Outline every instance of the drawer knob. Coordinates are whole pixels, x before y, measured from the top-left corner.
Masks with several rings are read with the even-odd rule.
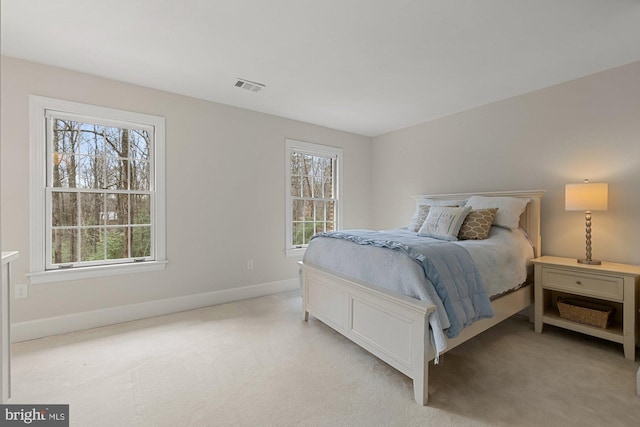
[[[578,280],[577,282],[576,280],[576,284],[581,285],[582,283],[582,282]]]

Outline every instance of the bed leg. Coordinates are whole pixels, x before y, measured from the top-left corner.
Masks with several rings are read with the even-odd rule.
[[[302,322],[308,322],[309,317],[309,313],[306,309],[308,300],[309,285],[306,279],[306,274],[301,262],[298,263],[302,266],[299,271],[300,277],[301,296],[302,298],[301,304],[302,302]]]
[[[413,380],[414,394],[414,398],[416,402],[424,406],[426,406],[428,402],[428,361],[425,365],[423,375],[417,375]]]
[[[425,370],[425,377],[418,380],[413,380],[413,396],[416,401],[423,406],[427,406],[427,402],[429,399],[429,382],[427,378],[427,374]]]
[[[528,308],[528,311],[529,323],[534,324],[535,322],[535,313],[534,304],[530,304]]]

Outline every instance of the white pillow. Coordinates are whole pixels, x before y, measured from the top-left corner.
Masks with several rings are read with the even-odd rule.
[[[468,199],[466,206],[474,209],[499,208],[492,225],[494,225],[513,230],[519,227],[520,217],[530,200],[525,198],[507,197],[495,197],[473,196]]]
[[[417,202],[415,211],[407,228],[411,231],[417,232],[419,230],[427,216],[431,206],[451,206],[455,207],[464,206],[465,200],[443,200],[424,198],[420,198]]]
[[[470,207],[458,207],[432,206],[429,211],[428,215],[418,233],[419,236],[430,237],[443,240],[454,241],[458,240],[457,236],[463,222],[471,209]]]

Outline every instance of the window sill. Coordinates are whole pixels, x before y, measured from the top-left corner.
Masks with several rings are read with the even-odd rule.
[[[53,270],[41,272],[30,273],[28,274],[31,284],[38,284],[87,279],[134,273],[164,270],[167,263],[166,259],[165,261],[152,261],[136,263],[86,267],[80,267],[71,269]]]
[[[306,247],[301,248],[285,249],[286,256],[289,258],[297,258],[302,259],[306,250]]]

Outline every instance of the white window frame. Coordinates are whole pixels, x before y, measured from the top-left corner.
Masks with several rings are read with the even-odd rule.
[[[50,98],[30,95],[30,175],[29,242],[30,272],[28,276],[32,284],[85,279],[147,271],[164,270],[166,262],[165,144],[165,119],[162,117],[97,106]],[[142,262],[131,262],[77,267],[47,271],[46,246],[50,239],[50,229],[47,225],[47,164],[48,158],[46,114],[48,110],[70,114],[74,116],[93,119],[98,123],[120,123],[125,122],[134,123],[154,128],[153,159],[151,167],[154,178],[152,217],[152,249],[153,259]]]
[[[336,161],[335,176],[335,211],[334,209],[335,230],[339,230],[342,216],[342,205],[341,201],[342,187],[342,176],[343,150],[340,148],[295,140],[287,139],[285,153],[286,176],[285,189],[286,201],[285,228],[286,232],[285,251],[287,257],[301,257],[304,253],[307,245],[294,247],[293,244],[293,198],[291,195],[291,153],[295,151],[322,156],[335,157]]]

